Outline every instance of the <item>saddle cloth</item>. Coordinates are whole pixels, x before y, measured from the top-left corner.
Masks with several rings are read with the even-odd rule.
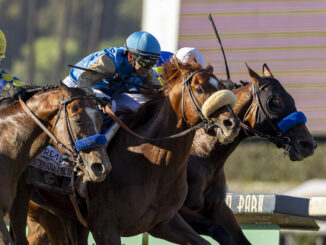
[[[49,145],[40,155],[35,158],[25,172],[25,177],[27,184],[28,184],[50,191],[56,192],[62,194],[72,194],[72,179],[74,176],[74,172],[72,168],[67,166],[62,160],[65,156],[58,152],[53,146]]]

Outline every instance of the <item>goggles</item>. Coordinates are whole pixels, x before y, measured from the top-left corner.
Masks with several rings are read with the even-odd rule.
[[[133,55],[134,59],[136,60],[138,64],[144,68],[145,68],[149,69],[153,67],[157,64],[158,60],[158,58],[157,57],[145,56],[139,56]]]

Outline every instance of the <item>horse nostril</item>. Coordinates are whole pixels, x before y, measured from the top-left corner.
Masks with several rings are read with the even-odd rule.
[[[310,149],[308,150],[312,151],[317,147],[316,144],[317,143],[313,143],[306,141],[300,141],[299,144],[303,149]]]
[[[100,163],[93,163],[91,166],[92,171],[93,171],[96,176],[101,176],[105,171],[105,170],[104,166]]]
[[[229,119],[225,120],[223,120],[223,125],[228,128],[233,126],[233,122]]]

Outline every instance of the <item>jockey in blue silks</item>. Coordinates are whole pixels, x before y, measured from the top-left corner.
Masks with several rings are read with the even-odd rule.
[[[127,39],[124,47],[111,47],[91,54],[78,62],[75,66],[86,68],[99,72],[100,73],[96,73],[76,68],[72,68],[68,76],[63,82],[69,86],[77,86],[97,95],[101,97],[108,97],[114,100],[112,104],[112,109],[114,112],[116,104],[118,110],[122,104],[134,110],[138,108],[140,104],[144,102],[144,98],[140,95],[120,94],[121,91],[130,90],[139,90],[138,85],[160,85],[159,81],[154,74],[152,69],[158,61],[161,55],[161,49],[158,40],[150,33],[143,31],[138,31],[130,35]],[[104,128],[102,132],[107,134],[108,139],[111,137],[107,131],[108,128]],[[110,119],[107,116],[103,115],[104,123]],[[129,82],[127,83],[122,82],[121,78]]]
[[[71,68],[70,75],[65,79],[64,83],[71,86],[76,84],[79,87],[90,90],[90,84],[93,89],[98,90],[111,97],[117,89],[121,87],[122,83],[118,81],[112,82],[118,75],[132,84],[123,84],[124,89],[128,90],[134,87],[137,89],[137,87],[132,85],[151,84],[156,85],[160,84],[158,80],[153,73],[152,68],[158,61],[161,55],[160,44],[154,36],[147,32],[141,31],[132,34],[127,38],[125,47],[111,47],[91,54],[80,61],[75,65],[83,68],[87,68],[106,74],[111,77],[105,77],[100,74],[90,72],[75,68]]]
[[[0,31],[0,90],[2,90],[10,88],[11,86],[15,86],[19,87],[21,86],[21,82],[17,77],[10,75],[2,68],[1,63],[4,58],[5,58],[6,46],[6,38],[1,29]]]

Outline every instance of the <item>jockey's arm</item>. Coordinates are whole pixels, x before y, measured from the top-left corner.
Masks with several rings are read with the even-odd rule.
[[[97,83],[99,81],[104,78],[106,77],[102,75],[94,72],[95,73],[88,71],[84,71],[80,76],[77,82],[77,86],[84,89],[89,92],[93,93],[91,87]],[[116,69],[115,64],[108,56],[104,54],[104,55],[100,56],[96,63],[86,68],[102,73],[109,75],[113,75]]]

